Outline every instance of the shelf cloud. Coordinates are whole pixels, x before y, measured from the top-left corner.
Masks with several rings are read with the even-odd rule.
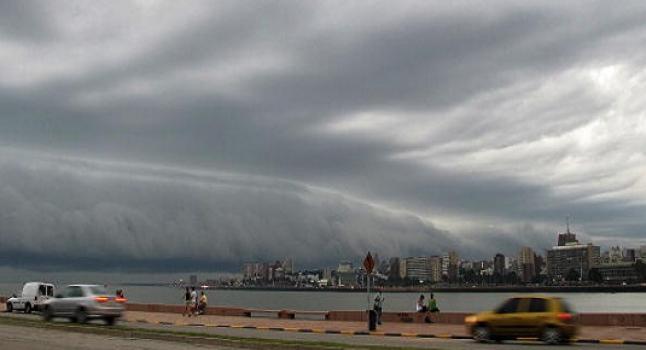
[[[513,254],[527,244],[540,251],[551,246],[567,215],[574,217],[574,230],[587,242],[636,246],[645,244],[646,174],[646,81],[644,49],[646,5],[638,1],[618,4],[573,1],[562,4],[489,2],[485,4],[405,1],[391,4],[332,2],[281,3],[116,1],[92,2],[21,1],[0,3],[0,182],[0,264],[7,266],[44,265],[100,269],[111,264],[144,270],[237,269],[241,261],[293,257],[305,266],[318,266],[376,251],[383,256],[431,254],[454,249],[466,258],[483,258],[499,252]]]

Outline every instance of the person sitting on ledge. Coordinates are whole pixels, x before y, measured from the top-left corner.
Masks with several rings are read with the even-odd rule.
[[[198,314],[204,314],[206,310],[208,303],[208,299],[204,291],[201,291],[201,294],[199,299],[198,308]]]

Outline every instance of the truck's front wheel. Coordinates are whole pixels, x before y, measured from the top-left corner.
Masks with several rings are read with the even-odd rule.
[[[27,303],[25,306],[24,313],[26,314],[30,314],[32,310],[32,308],[31,304]]]
[[[6,312],[12,313],[11,312],[13,311],[13,307],[12,303],[8,302],[6,304]]]

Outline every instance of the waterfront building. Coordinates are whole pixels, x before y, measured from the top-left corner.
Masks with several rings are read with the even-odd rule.
[[[337,273],[341,273],[354,272],[354,270],[352,262],[348,261],[341,261],[339,264],[337,269]]]
[[[389,269],[388,273],[389,279],[396,280],[400,278],[400,258],[398,257],[394,257],[389,259]]]
[[[631,263],[636,261],[637,254],[635,249],[626,248],[623,252],[623,262],[627,262]]]
[[[608,284],[613,284],[632,283],[639,282],[641,278],[637,270],[634,262],[619,262],[617,263],[602,264],[593,268],[592,276],[597,276],[596,282]]]
[[[444,279],[446,277],[448,280],[449,271],[449,267],[450,257],[448,252],[446,253],[444,253],[441,258],[442,265],[442,275]]]
[[[646,245],[642,245],[640,248],[640,256],[643,261],[646,261]]]
[[[198,282],[198,280],[197,275],[190,275],[189,277],[190,285],[195,286],[197,286]]]
[[[522,282],[527,283],[532,281],[536,275],[536,256],[533,250],[529,247],[522,247],[518,255],[518,274]]]
[[[569,232],[569,226],[567,232],[558,234],[558,246],[574,245],[579,244],[578,240],[576,238],[576,234]]]
[[[430,257],[410,257],[406,259],[406,274],[407,278],[422,281],[429,281],[431,278],[430,261]]]
[[[282,262],[281,266],[285,274],[290,275],[294,273],[295,272],[294,267],[294,263],[293,259],[289,258],[287,258]]]
[[[588,280],[588,275],[591,268],[595,266],[599,265],[600,255],[600,247],[590,244],[585,245],[577,244],[578,245],[555,246],[551,249],[547,251],[547,268],[548,276],[554,281],[562,281],[567,280],[569,275],[577,275],[577,280],[584,281]]]
[[[447,276],[449,282],[457,282],[458,278],[459,270],[459,256],[457,252],[455,251],[450,251],[448,254],[448,272]]]
[[[493,273],[502,276],[506,275],[505,274],[505,257],[502,253],[497,253],[494,258],[493,267]]]
[[[407,269],[406,263],[406,259],[400,259],[399,264],[399,277],[402,279],[406,279],[407,277],[406,273]]]
[[[618,263],[623,261],[623,249],[619,246],[611,246],[608,252],[609,256],[608,263]]]
[[[429,261],[430,265],[430,281],[434,283],[437,283],[442,281],[442,258],[439,256],[431,256]]]

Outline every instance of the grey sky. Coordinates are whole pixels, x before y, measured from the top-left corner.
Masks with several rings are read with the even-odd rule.
[[[513,255],[522,244],[540,250],[550,247],[568,214],[575,217],[575,228],[585,241],[632,246],[646,244],[646,179],[646,102],[642,97],[646,91],[646,5],[642,2],[396,2],[307,2],[7,1],[0,3],[0,257],[4,266],[48,263],[54,266],[82,264],[91,269],[121,264],[134,270],[235,269],[241,261],[293,256],[306,267],[330,263],[376,250],[383,255],[433,254],[453,248],[466,257],[486,257],[500,251]]]

